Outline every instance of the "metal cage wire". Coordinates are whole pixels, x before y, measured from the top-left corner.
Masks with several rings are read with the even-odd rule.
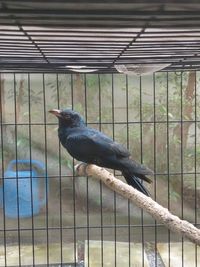
[[[167,4],[157,0],[152,3],[146,1],[127,1],[123,3],[119,1],[96,1],[84,3],[84,1],[76,1],[77,3],[62,1],[57,1],[56,4],[51,1],[37,1],[18,1],[0,1],[0,37],[1,41],[0,47],[1,70],[28,71],[71,72],[79,66],[79,71],[95,71],[101,73],[116,72],[115,65],[122,65],[141,64],[145,66],[150,63],[159,64],[170,64],[164,70],[199,69],[199,42],[200,38],[199,27],[199,12],[200,6],[198,1],[182,2],[169,0]]]
[[[19,215],[14,226],[7,226],[9,221],[3,208],[3,222],[1,230],[5,256],[5,266],[10,266],[7,250],[13,240],[17,244],[18,250],[19,266],[23,266],[23,247],[26,243],[26,231],[28,234],[32,249],[32,264],[37,266],[35,247],[41,242],[37,232],[41,232],[42,239],[46,246],[46,264],[51,266],[51,243],[57,241],[60,249],[60,264],[66,264],[63,253],[65,245],[72,240],[74,244],[74,258],[72,264],[79,264],[87,258],[88,266],[90,266],[91,253],[90,242],[95,236],[101,240],[101,265],[105,265],[105,240],[114,240],[114,266],[117,266],[118,256],[118,239],[128,242],[129,254],[129,266],[133,264],[131,256],[132,250],[131,245],[133,241],[142,243],[141,266],[145,266],[147,258],[152,266],[165,266],[159,253],[157,246],[162,239],[168,243],[168,265],[170,261],[171,245],[177,239],[182,245],[182,266],[184,263],[185,241],[166,230],[157,222],[147,220],[142,211],[138,222],[134,223],[133,208],[127,202],[127,218],[124,223],[120,223],[118,206],[121,202],[114,193],[113,198],[112,223],[104,223],[106,216],[105,203],[102,184],[99,185],[100,198],[97,210],[99,211],[98,224],[92,216],[94,210],[91,198],[91,178],[87,178],[84,187],[86,198],[83,205],[85,210],[84,223],[80,222],[79,197],[77,191],[77,184],[73,168],[71,174],[67,175],[62,171],[63,152],[58,141],[55,150],[58,154],[58,164],[56,173],[48,175],[51,184],[53,180],[58,179],[56,187],[58,198],[54,199],[52,194],[46,196],[47,200],[44,210],[46,215],[43,226],[38,226],[37,218],[32,216],[29,226],[23,223],[23,219]],[[171,119],[167,115],[164,120],[158,119],[157,100],[158,89],[157,74],[152,76],[152,108],[153,114],[151,119],[144,119],[144,112],[143,108],[145,95],[144,88],[144,78],[138,78],[139,101],[138,120],[130,118],[130,102],[131,84],[134,79],[124,75],[123,82],[125,89],[123,96],[125,105],[123,113],[126,119],[120,119],[119,114],[116,110],[117,101],[116,94],[116,85],[123,76],[116,74],[108,75],[110,83],[109,88],[111,109],[110,119],[106,121],[102,114],[104,108],[102,101],[102,82],[105,78],[103,73],[95,75],[95,85],[99,101],[92,110],[90,105],[91,99],[89,95],[90,89],[87,81],[91,79],[91,75],[82,75],[83,111],[88,125],[104,130],[109,127],[114,139],[119,131],[119,126],[125,128],[125,138],[128,149],[134,140],[129,136],[134,126],[139,128],[139,147],[141,158],[137,160],[143,162],[145,154],[145,132],[150,124],[153,132],[152,154],[153,160],[153,166],[155,170],[153,197],[157,200],[157,195],[161,189],[157,187],[158,178],[164,175],[167,179],[167,201],[169,210],[173,204],[173,198],[170,191],[171,186],[170,177],[181,176],[180,216],[185,219],[185,206],[183,189],[184,177],[190,174],[194,179],[193,218],[192,222],[199,227],[197,200],[197,176],[199,172],[197,165],[197,146],[199,139],[197,132],[197,125],[200,121],[197,114],[197,94],[195,85],[194,116],[191,120],[183,117],[183,94],[180,95],[180,119]],[[13,127],[14,145],[14,154],[16,159],[21,158],[21,149],[18,144],[21,127],[25,127],[27,131],[28,143],[26,148],[31,161],[33,157],[33,133],[41,128],[44,151],[43,161],[49,170],[49,150],[52,145],[48,136],[50,130],[58,124],[47,119],[48,102],[47,97],[49,93],[48,74],[38,74],[41,86],[41,110],[43,114],[38,121],[33,120],[34,105],[31,98],[33,85],[32,74],[23,74],[25,78],[28,92],[28,101],[25,106],[28,111],[26,120],[19,122],[17,115],[17,100],[19,80],[18,74],[4,74],[4,80],[12,77],[12,83],[14,112],[11,116],[11,121],[6,122],[2,119],[7,115],[7,109],[2,108],[4,104],[8,104],[9,100],[6,98],[5,103],[1,102],[1,117],[1,145],[2,177],[4,177],[7,159],[5,152],[6,140],[5,127]],[[193,161],[194,167],[193,171],[187,171],[184,167],[185,158],[183,148],[183,128],[188,122],[194,124],[194,156]],[[170,146],[171,138],[169,130],[174,124],[178,124],[181,128],[180,143],[180,170],[175,172],[170,171]],[[60,94],[62,90],[59,83],[60,77],[68,76],[71,86],[68,90],[67,97],[72,108],[76,109],[78,104],[75,94],[76,77],[72,75],[54,74],[56,98],[53,103],[60,108]],[[159,157],[157,147],[159,134],[157,125],[165,125],[166,152],[166,171],[160,174],[157,168]],[[70,181],[73,176],[71,187],[72,207],[70,215],[72,219],[71,225],[66,224],[66,215],[62,209],[68,204],[63,201],[63,195],[64,179]],[[162,73],[166,84],[165,90],[166,98],[166,112],[170,114],[169,95],[169,77],[172,73]],[[82,254],[83,244],[76,244],[85,239],[89,241],[83,246],[88,248],[86,256]],[[184,72],[180,72],[180,91],[184,89],[183,80]],[[57,202],[57,210],[52,211],[50,199]],[[198,251],[196,246],[195,251],[195,266],[198,266]],[[58,220],[55,226],[52,221],[53,211]],[[92,112],[98,113],[98,118],[92,119]],[[114,173],[118,177],[120,173]],[[149,235],[149,231],[154,233]],[[72,163],[74,167],[74,159]]]
[[[120,266],[120,241],[126,243],[126,263],[121,262],[122,266],[134,266],[133,254],[139,250],[139,267],[173,266],[174,242],[180,245],[181,251],[178,255],[180,266],[186,266],[188,243],[167,230],[159,223],[151,219],[142,211],[135,209],[130,202],[122,205],[122,200],[114,193],[108,193],[102,183],[97,186],[95,199],[93,193],[95,187],[90,178],[79,179],[75,178],[74,167],[75,161],[69,158],[57,140],[56,127],[58,123],[48,116],[48,109],[69,106],[81,112],[89,126],[94,127],[107,133],[119,142],[119,132],[127,148],[136,153],[137,160],[146,163],[146,130],[151,128],[149,145],[151,158],[150,167],[155,170],[151,191],[154,199],[159,201],[162,189],[166,206],[199,227],[198,201],[199,197],[198,177],[200,173],[199,166],[199,95],[199,48],[200,36],[199,1],[170,1],[166,4],[158,0],[150,3],[144,0],[133,3],[129,1],[86,1],[69,2],[63,1],[12,1],[0,1],[0,110],[1,178],[5,181],[6,166],[12,155],[17,160],[25,156],[30,159],[30,169],[35,156],[44,162],[50,185],[49,195],[46,183],[46,203],[38,216],[34,216],[33,176],[30,183],[32,217],[28,219],[20,218],[18,164],[16,165],[17,217],[14,221],[6,216],[6,206],[5,189],[2,185],[1,228],[1,250],[3,257],[3,266],[92,266],[94,259],[92,247],[96,244],[93,240],[99,240],[98,266],[107,266],[108,261],[107,254],[110,239],[112,243],[112,266]],[[166,63],[170,64],[162,72],[143,77],[121,75],[116,73],[115,65],[130,65],[134,63],[139,65]],[[179,130],[179,158],[177,162],[178,167],[172,171],[172,154],[171,150],[172,134],[171,129],[176,126]],[[189,105],[184,93],[190,72],[195,76],[190,117],[185,116],[185,106]],[[190,158],[193,168],[186,169],[185,140],[184,132],[187,125],[192,125],[191,153]],[[186,214],[187,208],[184,197],[186,177],[191,177],[193,187],[190,215]],[[172,103],[171,93],[174,89],[171,81],[173,74],[177,79],[178,88],[177,103],[177,117],[171,115]],[[180,195],[172,195],[171,189],[173,180],[180,177]],[[198,267],[199,253],[197,246],[193,246],[191,259],[193,266]],[[160,155],[158,150],[161,134],[163,134],[164,152]],[[161,84],[163,88],[163,110],[158,104]],[[76,74],[75,70],[94,71],[93,74]],[[165,158],[164,169],[158,168],[161,157]],[[25,247],[29,248],[30,262],[26,260]],[[166,255],[164,258],[160,245],[164,241]],[[15,263],[12,262],[11,251],[17,254]],[[39,260],[38,251],[44,251],[43,260]],[[163,178],[166,190],[159,184]],[[41,156],[37,143],[44,150]],[[126,213],[125,219],[120,216],[124,209]],[[106,207],[109,201],[106,195],[110,195],[110,206]],[[138,243],[142,246],[138,250],[134,243]],[[66,250],[66,245],[72,246],[70,251]],[[44,180],[43,175],[37,175],[40,180]],[[115,172],[116,177],[121,178],[120,173]],[[172,201],[178,197],[177,205]],[[151,107],[147,109],[148,100]],[[50,156],[55,153],[55,159]],[[148,81],[149,91],[146,89]],[[137,97],[137,102],[132,101]]]

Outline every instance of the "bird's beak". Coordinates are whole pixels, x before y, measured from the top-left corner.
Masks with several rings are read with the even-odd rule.
[[[49,112],[58,117],[61,117],[61,110],[55,109],[51,109],[53,110],[49,110]]]

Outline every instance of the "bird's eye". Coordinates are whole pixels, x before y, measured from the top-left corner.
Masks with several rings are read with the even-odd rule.
[[[61,116],[65,119],[69,119],[70,118],[69,114],[63,113],[61,113]]]
[[[70,119],[70,115],[68,114],[66,114],[64,115],[65,119]]]

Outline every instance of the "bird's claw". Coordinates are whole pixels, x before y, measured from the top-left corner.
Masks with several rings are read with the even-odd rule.
[[[76,173],[81,173],[79,172],[84,173],[84,175],[86,175],[86,171],[88,164],[83,162],[79,163],[81,164],[76,165]]]

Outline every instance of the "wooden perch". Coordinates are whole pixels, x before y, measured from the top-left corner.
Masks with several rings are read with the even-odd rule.
[[[178,217],[170,213],[169,210],[163,207],[156,202],[151,198],[145,195],[127,184],[116,178],[109,172],[103,168],[93,165],[81,163],[75,166],[76,174],[79,176],[92,176],[100,180],[105,184],[111,189],[115,191],[124,197],[134,202],[137,206],[141,208],[147,212],[155,219],[159,221],[172,231],[178,233],[187,238],[195,244],[200,245],[200,229],[196,228],[190,223],[184,220],[182,220]]]

